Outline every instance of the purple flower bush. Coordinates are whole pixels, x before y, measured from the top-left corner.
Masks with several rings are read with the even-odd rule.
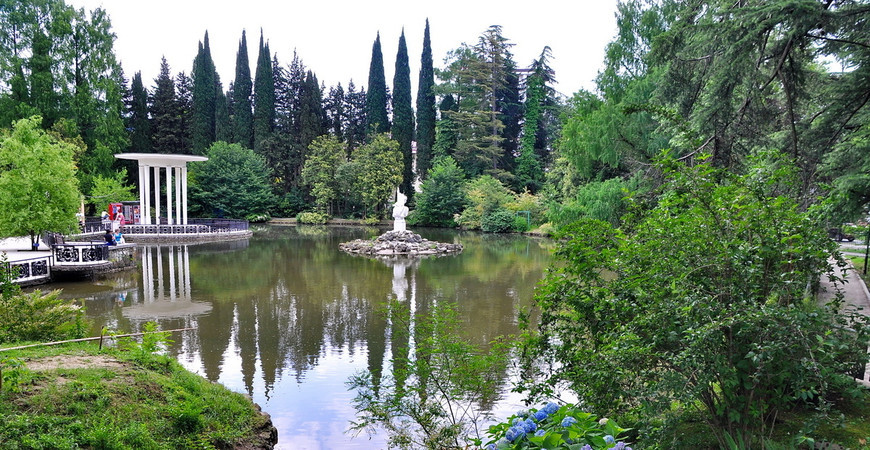
[[[620,435],[628,431],[618,426],[615,421],[605,418],[599,420],[594,415],[582,411],[570,404],[562,406],[551,402],[539,409],[523,410],[510,417],[504,422],[491,426],[486,434],[489,438],[484,448],[485,450],[524,449],[565,449],[570,448],[584,450],[633,450],[624,442],[619,440]]]

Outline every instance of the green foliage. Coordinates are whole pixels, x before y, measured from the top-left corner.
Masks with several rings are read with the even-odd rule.
[[[601,182],[589,182],[578,188],[575,197],[562,202],[553,201],[549,202],[549,209],[547,216],[552,223],[558,227],[567,225],[584,218],[588,218],[605,221],[615,225],[619,222],[621,216],[625,213],[627,204],[625,200],[638,185],[635,179],[627,181],[618,178],[614,178]]]
[[[372,211],[377,211],[379,205],[385,204],[393,193],[396,187],[401,183],[403,166],[401,154],[398,150],[398,143],[390,138],[385,134],[379,134],[372,137],[370,142],[355,150],[352,156],[352,162],[355,166],[355,172],[357,176],[353,183],[354,190],[360,194],[366,209],[366,216]]]
[[[435,160],[427,178],[423,182],[421,186],[421,192],[416,195],[416,207],[407,220],[410,225],[449,227],[456,227],[454,216],[460,214],[465,206],[466,198],[464,191],[456,188],[464,183],[464,173],[451,157],[440,157]]]
[[[585,219],[563,229],[557,265],[551,270],[535,300],[541,314],[540,333],[529,340],[530,353],[557,364],[543,374],[547,382],[533,388],[546,391],[546,386],[566,381],[589,408],[605,414],[633,412],[649,422],[673,409],[701,407],[705,420],[722,446],[726,433],[753,443],[753,437],[769,433],[779,412],[801,407],[828,412],[829,399],[855,388],[847,367],[866,363],[867,318],[837,313],[839,301],[821,307],[814,302],[820,276],[831,276],[829,258],[838,262],[835,245],[806,213],[800,212],[794,200],[769,194],[776,181],[742,177],[712,169],[707,163],[688,168],[671,160],[662,164],[669,181],[656,207],[649,211],[633,210],[622,232],[604,222]]]
[[[0,343],[24,341],[49,341],[80,338],[84,336],[87,330],[83,309],[73,301],[58,298],[60,291],[43,292],[37,291],[22,293],[7,274],[1,282],[3,286],[0,295]],[[3,262],[2,270],[6,270]]]
[[[419,449],[461,448],[474,439],[480,441],[479,431],[483,422],[488,416],[483,405],[494,400],[499,394],[499,383],[509,361],[510,340],[502,338],[483,349],[470,343],[462,334],[463,325],[454,304],[440,302],[434,310],[414,317],[414,327],[409,327],[411,318],[407,306],[397,301],[390,303],[387,311],[394,330],[393,339],[408,343],[408,331],[413,329],[416,346],[412,357],[406,346],[394,354],[391,373],[379,379],[367,372],[355,375],[348,382],[349,388],[357,392],[353,402],[358,416],[351,428],[358,433],[367,430],[371,432],[379,427],[387,431],[389,445],[394,448]]]
[[[296,218],[297,223],[304,224],[322,225],[327,223],[330,217],[326,214],[317,212],[302,212],[297,215]]]
[[[549,403],[540,409],[522,410],[511,416],[506,421],[489,427],[487,434],[489,438],[486,449],[559,449],[563,448],[587,450],[622,449],[631,450],[619,439],[628,430],[622,428],[612,419],[604,418],[600,420],[595,416],[580,409],[574,405],[568,404],[560,407],[554,403]]]
[[[87,198],[87,204],[97,211],[104,209],[109,202],[119,202],[136,200],[136,196],[133,192],[134,186],[125,185],[125,181],[128,175],[125,168],[111,176],[108,177],[100,175],[93,176],[90,194]]]
[[[78,225],[74,214],[78,211],[80,196],[73,158],[75,147],[48,134],[40,128],[41,117],[33,117],[17,121],[12,130],[0,136],[0,212],[0,236],[16,236],[29,235],[35,244],[40,233],[46,230],[65,232],[73,229]]]
[[[327,214],[331,213],[331,204],[337,197],[339,193],[339,182],[337,178],[338,168],[347,161],[343,144],[336,137],[324,135],[317,138],[310,144],[309,149],[301,174],[303,182],[311,188],[311,194],[315,199],[315,205],[320,212]]]
[[[208,160],[191,165],[191,184],[190,188],[191,210],[203,214],[208,214],[215,210],[222,211],[225,217],[242,218],[252,214],[266,214],[274,206],[275,201],[268,178],[268,169],[263,159],[252,150],[244,148],[237,144],[228,144],[224,142],[216,142],[208,150]]]
[[[481,229],[483,218],[502,208],[513,199],[513,193],[498,180],[493,177],[488,175],[484,175],[467,182],[465,190],[468,201],[467,206],[457,219],[458,224],[462,227],[468,229]]]
[[[399,45],[396,58],[392,96],[392,114],[393,122],[391,128],[391,137],[399,143],[399,150],[403,156],[403,166],[401,191],[408,197],[409,204],[413,204],[414,190],[414,181],[412,143],[414,136],[415,121],[412,106],[410,71],[406,41],[403,31],[399,39]]]
[[[89,368],[44,370],[27,374],[29,380],[14,393],[4,389],[0,406],[0,439],[6,448],[132,448],[140,449],[265,447],[259,435],[265,420],[249,399],[187,371],[171,358],[155,355],[141,357],[133,352],[121,350],[103,350],[99,355],[93,342],[79,346],[53,347],[16,351],[14,357],[32,361],[40,357],[58,356],[92,361],[107,358],[117,361],[109,367],[101,367],[98,362]],[[150,370],[150,366],[160,367],[158,371]]]
[[[541,196],[535,195],[527,191],[523,191],[515,196],[513,200],[505,204],[506,208],[511,211],[522,215],[525,222],[527,212],[530,225],[535,225],[540,224],[546,221],[546,213],[547,209]]]
[[[366,109],[367,133],[372,135],[377,134],[386,133],[390,131],[390,124],[387,110],[389,98],[387,92],[380,38],[378,33],[373,44],[368,80],[368,88],[366,92]]]
[[[433,163],[433,148],[435,143],[436,127],[436,110],[435,97],[433,90],[435,83],[429,24],[427,18],[424,34],[416,102],[416,108],[417,114],[416,119],[417,127],[416,131],[417,149],[417,172],[420,179],[425,179]]]
[[[503,209],[498,209],[483,216],[481,222],[481,230],[485,232],[494,233],[502,233],[514,231],[515,219],[515,214],[509,210]]]

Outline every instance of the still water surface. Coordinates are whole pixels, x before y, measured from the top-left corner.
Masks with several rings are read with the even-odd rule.
[[[396,342],[391,341],[391,325],[377,309],[392,297],[407,303],[413,311],[423,314],[437,302],[456,301],[468,340],[483,344],[498,336],[517,332],[517,312],[530,303],[533,291],[550,259],[550,241],[519,236],[507,236],[436,230],[413,230],[429,240],[463,243],[465,249],[460,255],[413,260],[385,261],[349,255],[338,250],[338,244],[352,239],[373,237],[386,230],[358,227],[256,227],[252,238],[243,241],[190,245],[159,245],[139,246],[139,267],[98,281],[63,284],[64,297],[84,298],[88,315],[98,330],[102,325],[123,332],[140,330],[146,321],[157,321],[163,329],[193,327],[197,330],[174,334],[170,353],[186,368],[233,390],[248,394],[270,414],[279,434],[279,449],[385,449],[384,437],[352,436],[346,432],[355,412],[350,404],[355,393],[347,391],[345,383],[351,375],[364,370],[387,373]],[[507,399],[496,407],[509,413],[516,409],[516,399]],[[505,374],[505,389],[511,378]]]

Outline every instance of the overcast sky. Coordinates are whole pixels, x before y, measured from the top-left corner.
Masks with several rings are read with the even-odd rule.
[[[289,64],[295,49],[307,68],[314,71],[320,81],[331,87],[339,82],[346,88],[351,78],[358,87],[366,87],[373,41],[380,31],[387,84],[391,87],[399,36],[404,27],[411,68],[412,87],[416,91],[425,20],[429,18],[434,65],[441,68],[446,51],[456,48],[463,42],[474,44],[481,33],[491,25],[502,25],[504,37],[512,41],[514,58],[519,67],[527,67],[549,44],[554,58],[550,63],[556,73],[558,91],[569,96],[581,88],[594,89],[593,80],[601,66],[605,44],[616,34],[616,0],[562,2],[451,0],[426,1],[362,0],[291,1],[259,0],[230,1],[226,0],[67,0],[68,4],[89,11],[100,6],[108,12],[117,36],[115,50],[128,79],[141,70],[144,85],[150,88],[159,72],[161,56],[166,57],[173,75],[180,71],[190,72],[198,44],[208,30],[211,53],[225,90],[235,75],[235,60],[242,31],[246,30],[252,76],[255,68],[260,30],[283,66]]]

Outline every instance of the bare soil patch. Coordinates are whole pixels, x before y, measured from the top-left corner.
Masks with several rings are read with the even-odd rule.
[[[130,367],[127,363],[122,362],[108,356],[102,355],[59,355],[35,359],[27,362],[27,369],[34,371],[46,371],[60,369],[104,368],[121,370]]]

